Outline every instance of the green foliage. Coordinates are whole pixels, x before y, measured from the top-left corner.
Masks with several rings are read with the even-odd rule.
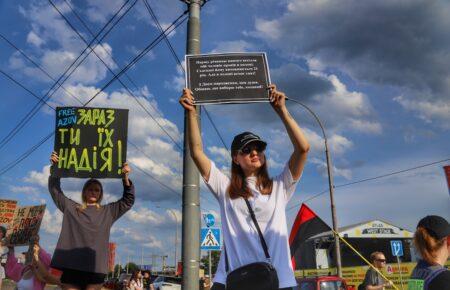
[[[220,255],[221,251],[211,251],[211,255],[212,273],[214,273],[216,272],[220,257]],[[211,273],[207,273],[207,272],[209,268],[209,259],[208,255],[209,254],[205,255],[201,258],[201,262],[204,268],[205,272],[205,274],[207,274],[211,276]]]

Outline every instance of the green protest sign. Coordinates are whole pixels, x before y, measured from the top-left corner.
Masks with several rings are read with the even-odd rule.
[[[100,108],[72,107],[58,107],[56,110],[56,121],[54,151],[58,153],[59,161],[51,174],[61,177],[70,177],[85,178],[89,177],[98,178],[121,178],[122,174],[121,169],[123,164],[126,160],[126,154],[128,118],[128,110],[124,109]]]

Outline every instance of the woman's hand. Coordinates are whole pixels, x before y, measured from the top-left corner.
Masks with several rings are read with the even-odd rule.
[[[128,178],[131,171],[131,168],[127,162],[126,161],[123,165],[122,169],[123,179],[124,180],[126,185],[129,186],[130,186],[130,183]]]
[[[282,92],[278,91],[275,84],[272,84],[268,86],[269,92],[269,98],[271,105],[277,113],[279,113],[284,109],[286,108],[285,102],[286,98],[286,95]]]
[[[131,168],[127,162],[125,162],[124,164],[123,162],[122,173],[124,174],[124,178],[126,176],[127,178],[130,172],[131,174]]]
[[[53,151],[50,157],[51,166],[52,165],[54,165],[59,162],[59,157],[57,153],[58,152]]]
[[[185,110],[191,112],[195,112],[194,98],[191,90],[187,88],[183,88],[183,93],[179,100],[179,102]]]
[[[33,249],[33,254],[32,259],[33,263],[35,263],[39,261],[39,256],[40,246],[38,244],[34,244]]]

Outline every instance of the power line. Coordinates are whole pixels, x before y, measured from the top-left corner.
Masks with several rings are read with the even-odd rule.
[[[147,53],[152,49],[162,40],[160,35],[154,40],[146,47],[127,65],[116,75],[96,93],[83,105],[85,106],[98,96],[99,93],[103,91],[113,83],[116,78],[120,76],[130,68],[142,58]],[[0,176],[7,172],[17,165],[32,153],[44,143],[50,137],[55,133],[53,131],[49,136],[45,137],[39,142],[37,146],[33,146],[33,148],[22,154],[19,158],[11,162],[6,166],[0,169]],[[172,32],[175,29],[185,21],[188,17],[181,18],[188,12],[185,12],[177,18],[170,26],[166,28],[165,32],[168,31]],[[22,155],[26,156],[22,159]]]
[[[168,186],[149,173],[142,169],[138,166],[134,164],[135,167],[146,175],[151,178],[163,187],[176,194],[180,195],[182,194],[178,192]],[[45,143],[50,137],[54,135],[53,131],[51,134],[47,136],[42,140],[40,141],[21,156],[20,158],[25,158],[41,145]],[[32,95],[37,98],[39,98],[36,94],[27,88],[22,84],[6,73],[1,70],[0,69],[0,73],[4,74],[6,76],[12,81],[18,85]],[[132,145],[143,154],[148,158],[151,159],[143,150],[129,140],[128,139],[128,143]],[[13,163],[9,163],[1,169],[0,170],[0,175],[2,175],[4,170],[13,165]],[[56,109],[52,106],[47,103],[46,103],[48,107],[55,111]],[[20,159],[19,162],[21,161]]]
[[[179,149],[182,152],[182,148],[175,140],[160,123],[143,105],[129,88],[123,83],[121,79],[120,79],[118,75],[116,79],[119,81],[119,82],[126,90],[130,95],[132,95],[135,100],[139,105],[156,123],[160,128]],[[66,22],[69,26],[79,37],[85,44],[89,46],[88,42],[86,40],[70,22],[65,16],[56,6],[52,1],[53,0],[48,0],[49,2],[53,7],[60,15]],[[93,50],[93,52],[96,56],[108,70],[115,78],[117,76],[114,72],[104,60]]]
[[[419,169],[437,164],[445,162],[450,161],[450,158],[445,158],[447,159],[444,159],[427,163],[413,167],[384,174],[373,177],[361,179],[356,181],[346,183],[334,186],[337,188],[349,186],[365,182],[379,179],[399,174]],[[288,208],[287,207],[287,211],[294,209],[292,208],[297,208],[300,204],[305,203],[322,195],[328,192],[328,188],[326,190],[314,195],[307,199],[295,205]]]
[[[176,53],[171,43],[166,34],[164,34],[164,39],[172,55],[180,68],[184,73],[185,71],[180,59]],[[154,11],[151,7],[151,6],[147,0],[143,0],[144,3],[149,13],[153,19],[156,25],[162,33],[163,29]],[[224,147],[228,152],[229,150],[224,140],[208,112],[205,107],[203,108],[206,114],[216,133],[220,139]],[[205,1],[202,6],[207,2]]]
[[[33,117],[40,109],[43,105],[45,100],[49,100],[63,84],[75,71],[88,56],[92,51],[88,52],[79,62],[77,61],[83,56],[84,52],[90,47],[86,47],[74,61],[68,66],[64,72],[58,79],[49,89],[44,95],[22,119],[10,132],[7,136],[9,136],[7,142],[13,138]],[[135,2],[127,8],[127,9],[111,26],[105,33],[101,38],[100,41],[104,39],[110,32],[130,10],[135,4],[136,4],[137,0]],[[97,39],[98,37],[108,26],[115,18],[130,0],[127,0],[112,17],[103,27],[97,34],[94,39]],[[78,63],[68,75],[66,75],[69,71],[77,62]],[[66,76],[64,80],[62,80],[65,76]]]

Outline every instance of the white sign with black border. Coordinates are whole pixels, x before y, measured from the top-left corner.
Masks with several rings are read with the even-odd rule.
[[[193,93],[196,104],[242,103],[257,102],[269,102],[269,97],[268,86],[271,82],[266,54],[263,52],[253,52],[251,53],[233,53],[211,54],[189,55],[185,55],[186,69],[186,85]]]

